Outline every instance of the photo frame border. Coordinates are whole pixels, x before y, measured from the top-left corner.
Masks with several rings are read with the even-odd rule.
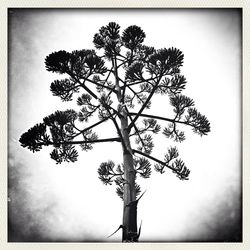
[[[151,250],[170,249],[177,250],[186,249],[190,250],[201,249],[240,249],[250,249],[250,187],[249,189],[250,166],[250,77],[249,73],[250,69],[250,3],[245,3],[249,1],[229,0],[185,0],[153,0],[155,1],[146,0],[142,1],[138,0],[85,0],[84,2],[77,0],[63,0],[65,1],[56,0],[52,1],[48,0],[39,1],[33,0],[3,0],[0,5],[0,54],[1,58],[0,67],[0,75],[1,79],[0,90],[0,162],[0,249],[13,250],[54,249],[59,250],[70,249],[74,250],[77,249],[104,250],[108,249],[115,250],[126,249]],[[8,42],[7,38],[8,28],[7,22],[8,16],[8,8],[106,8],[116,9],[119,8],[183,8],[242,8],[242,82],[242,136],[242,160],[243,164],[242,175],[242,183],[243,191],[242,195],[243,225],[243,242],[235,243],[200,243],[186,243],[182,242],[178,243],[117,243],[10,243],[7,239],[7,170],[8,126],[7,118],[8,114],[7,102],[8,98]]]

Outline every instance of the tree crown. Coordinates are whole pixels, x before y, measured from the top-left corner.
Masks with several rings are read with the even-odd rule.
[[[174,47],[158,49],[143,44],[146,34],[141,28],[135,25],[129,26],[120,35],[120,26],[114,22],[110,22],[109,24],[100,28],[93,38],[93,43],[99,54],[93,49],[76,50],[69,52],[62,50],[52,53],[45,58],[45,66],[48,71],[64,75],[66,79],[56,80],[51,83],[50,89],[53,95],[58,97],[65,102],[72,101],[77,96],[76,102],[79,107],[79,112],[70,109],[63,111],[58,111],[44,118],[42,123],[37,124],[22,135],[20,139],[20,144],[34,152],[41,150],[42,146],[53,146],[54,148],[50,155],[53,160],[60,164],[64,161],[69,162],[75,162],[79,156],[75,146],[79,145],[82,150],[87,151],[92,149],[94,143],[119,141],[126,150],[126,144],[117,120],[126,115],[129,121],[128,129],[130,138],[135,137],[135,144],[133,149],[135,170],[140,177],[149,178],[151,173],[151,161],[156,162],[154,169],[163,174],[166,168],[171,169],[181,180],[188,179],[190,172],[180,158],[176,147],[170,147],[162,160],[157,159],[151,155],[154,145],[152,134],[157,134],[162,130],[163,135],[177,142],[185,141],[185,132],[178,127],[186,125],[192,128],[194,132],[202,136],[207,134],[210,130],[210,123],[205,116],[198,112],[192,99],[182,94],[187,82],[180,69],[183,64],[184,56],[180,50]],[[117,186],[117,194],[123,198],[123,188],[124,179],[123,165],[115,166],[114,162],[108,161],[101,164],[98,170],[100,180],[105,184],[110,184],[114,182]],[[169,96],[169,103],[173,109],[174,117],[161,117],[145,113],[145,110],[150,109],[152,96],[156,94]],[[92,130],[108,120],[112,122],[117,133],[117,138],[101,138]],[[167,126],[162,129],[157,121],[165,121]],[[137,184],[135,192],[140,193],[140,188]],[[115,106],[114,96],[118,99],[118,105]],[[90,120],[96,121],[89,125]]]

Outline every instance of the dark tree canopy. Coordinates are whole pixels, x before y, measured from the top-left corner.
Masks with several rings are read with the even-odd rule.
[[[170,169],[182,180],[188,179],[190,171],[179,157],[179,153],[176,147],[169,147],[162,159],[157,159],[151,155],[155,144],[153,135],[161,132],[164,136],[177,142],[183,142],[186,138],[183,129],[185,125],[201,136],[206,135],[210,130],[210,124],[206,117],[195,108],[194,100],[182,94],[185,89],[187,82],[185,76],[181,74],[181,68],[183,64],[184,56],[180,50],[174,47],[158,49],[143,44],[146,35],[142,29],[135,25],[130,26],[121,33],[118,23],[110,22],[109,24],[100,28],[99,32],[94,35],[93,43],[97,51],[86,49],[69,52],[62,50],[52,53],[46,57],[45,64],[47,71],[53,72],[63,75],[64,79],[53,81],[50,86],[52,94],[58,97],[64,102],[75,101],[79,107],[78,111],[73,110],[57,111],[43,119],[43,121],[27,131],[20,138],[20,144],[34,152],[41,150],[43,146],[52,146],[51,158],[57,163],[77,161],[79,150],[87,151],[92,149],[95,143],[108,142],[120,142],[125,153],[130,153],[133,157],[133,168],[137,176],[144,178],[149,178],[151,174],[151,162],[155,162],[154,169],[160,173],[164,173],[166,169]],[[99,178],[105,185],[114,183],[118,186],[116,190],[119,197],[124,198],[124,185],[127,181],[125,177],[126,168],[123,163],[116,165],[112,160],[100,164],[98,171]],[[168,98],[174,114],[172,117],[150,115],[151,100],[153,95],[164,95]],[[100,138],[94,130],[98,126],[107,121],[111,121],[117,136],[113,138]],[[135,182],[134,190],[137,196],[141,191],[140,186]],[[166,125],[162,128],[157,122],[162,120]],[[165,144],[170,144],[168,139]]]

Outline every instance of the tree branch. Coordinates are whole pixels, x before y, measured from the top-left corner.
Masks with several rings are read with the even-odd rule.
[[[99,99],[95,93],[94,93],[88,88],[77,79],[69,72],[67,72],[70,76],[71,77],[77,82],[81,85],[80,86],[84,88],[90,95],[96,99]],[[115,89],[115,87],[111,88],[108,88],[110,91],[108,95],[109,96],[112,92],[116,92]],[[110,106],[106,104],[106,106],[107,106],[113,110],[113,111],[119,115],[119,114],[115,109]],[[110,74],[109,74],[106,80],[106,82],[108,78]],[[85,80],[88,80],[86,77]],[[96,107],[99,108],[99,105]],[[92,82],[94,81],[89,80]],[[101,86],[103,86],[102,84]],[[110,116],[109,118],[111,118]]]
[[[141,114],[138,116],[143,117],[151,118],[155,119],[162,120],[170,122],[178,122],[173,119],[161,117],[152,115],[145,114]],[[132,112],[128,113],[132,116],[135,116],[139,113]],[[183,123],[185,122],[180,122]]]
[[[128,84],[127,85],[127,86],[131,86],[146,82],[151,81],[149,80],[154,80],[158,78],[157,76],[153,77],[152,77],[148,79],[144,79],[140,81],[135,82]],[[164,73],[161,77],[169,75],[172,75],[167,73],[165,75]]]
[[[118,92],[116,90],[112,88],[101,84],[86,78],[86,81],[90,82],[98,86],[109,90],[115,93]]]
[[[113,67],[112,65],[111,69],[110,69],[108,74],[105,80],[103,81],[107,82],[108,78],[109,78],[111,73],[112,73]],[[114,91],[114,88],[113,89]]]
[[[120,138],[116,137],[112,138],[101,139],[93,140],[83,141],[79,141],[63,142],[59,144],[66,144],[64,145],[71,144],[79,144],[94,143],[109,142],[120,142]]]
[[[167,165],[165,164],[167,163],[165,163],[160,160],[159,160],[156,158],[150,155],[144,153],[140,151],[133,149],[132,148],[132,152],[135,153],[139,154],[148,158],[156,162],[169,168],[174,171],[176,171],[175,169]]]
[[[162,120],[174,123],[178,123],[188,125],[188,126],[192,126],[192,125],[186,122],[173,119],[162,117],[151,115],[145,114],[141,114],[138,116],[150,118],[161,120]],[[138,113],[130,112],[129,114],[132,116],[137,116]]]
[[[90,129],[95,128],[93,127],[97,126],[102,123],[109,119],[111,117],[107,117],[98,122],[82,130],[80,130],[75,127],[75,128],[80,132],[75,135],[74,135],[73,139],[74,138],[79,135],[85,132]]]
[[[158,85],[160,82],[162,75],[160,75],[158,80],[152,90],[147,99],[142,106],[139,111],[136,115],[132,122],[129,124],[128,129],[130,132],[130,128],[131,129],[133,125],[139,117],[145,108],[146,106],[147,105],[154,94],[155,90],[157,89]]]
[[[143,145],[145,152],[146,150],[145,145],[140,135],[140,133],[136,125],[134,123],[133,126],[142,144],[142,147]],[[125,105],[125,108],[131,122],[132,122],[132,120],[131,116],[127,107]]]
[[[124,104],[124,99],[126,87],[130,88],[129,89],[134,95],[135,96],[143,103],[144,103],[142,99],[139,97],[138,93],[135,92],[137,91],[135,91],[128,85],[127,85],[126,81],[123,81],[120,77],[119,79],[124,85],[122,87],[123,90],[122,95],[122,101]],[[139,93],[141,93],[140,91]],[[134,97],[133,98],[134,100]]]
[[[116,68],[118,68],[122,65],[126,63],[127,61],[128,63],[128,67],[129,65],[130,67],[133,56],[133,51],[131,48],[131,53],[130,58],[126,60],[121,64]],[[126,81],[122,81],[124,85],[123,87],[122,98],[121,97],[122,103],[124,103],[124,99],[126,88],[126,83],[127,85]]]
[[[119,81],[123,81],[122,82],[124,85],[123,84],[122,98],[121,99],[123,104],[124,102],[124,100],[126,88],[126,84],[127,84],[125,80],[124,82],[123,80],[119,78],[121,80]]]
[[[80,84],[80,86],[84,88],[90,95],[96,99],[98,99],[97,95],[88,88],[83,84],[78,80],[80,79],[75,78],[75,77],[72,73],[68,71],[69,72],[67,72],[70,77],[78,83]]]
[[[113,138],[99,139],[95,140],[83,141],[70,141],[54,142],[51,141],[42,143],[37,143],[37,146],[43,146],[47,145],[45,146],[54,145],[71,145],[84,144],[93,143],[110,142],[120,142],[120,138],[115,137]]]
[[[105,109],[107,110],[110,116],[110,117],[112,120],[116,128],[118,134],[121,140],[122,144],[124,148],[125,151],[126,149],[126,145],[121,132],[119,127],[115,119],[111,113],[108,106],[105,104],[104,105]]]
[[[186,176],[183,175],[174,168],[173,168],[160,160],[159,160],[156,158],[151,156],[137,150],[132,149],[132,152],[135,153],[139,154],[152,160],[170,169],[178,175],[182,177],[183,179],[187,179]]]

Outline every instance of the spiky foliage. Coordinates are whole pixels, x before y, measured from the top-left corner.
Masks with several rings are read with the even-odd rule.
[[[188,179],[188,178],[190,171],[185,165],[185,163],[180,159],[176,159],[180,156],[176,147],[172,147],[170,148],[169,148],[167,153],[165,154],[164,158],[164,162],[156,164],[155,165],[155,169],[156,171],[161,173],[161,174],[165,172],[165,168],[170,168],[181,180],[185,180]]]
[[[52,159],[56,161],[56,164],[59,164],[63,162],[63,161],[68,162],[73,162],[77,161],[78,153],[75,149],[75,147],[71,145],[60,145],[60,146],[52,151],[50,155]]]
[[[107,161],[109,162],[103,162],[98,169],[99,178],[105,185],[109,184],[111,185],[113,181],[113,177],[114,178],[118,176],[121,176],[123,173],[119,165],[116,170],[114,169],[115,165],[116,164],[112,161]]]
[[[126,78],[124,79],[128,79],[131,82],[138,80],[141,80],[143,76],[143,70],[144,66],[142,62],[140,61],[135,61],[135,62],[131,64],[128,68],[126,72]]]
[[[126,185],[126,181],[124,177],[124,169],[123,171],[124,166],[119,164],[118,163],[117,167],[113,161],[107,161],[109,162],[105,162],[101,163],[97,171],[99,176],[99,179],[106,185],[112,185],[114,182],[116,185],[116,192],[119,197],[123,200],[123,196],[124,192],[123,187],[125,183]],[[146,176],[150,177],[149,176],[151,172],[151,168],[149,171],[149,166],[147,166],[144,162],[142,163],[138,159],[134,162],[138,162],[135,164],[138,165],[139,163],[138,171],[142,177],[147,178]],[[141,193],[141,189],[139,185],[137,183],[135,187],[136,195],[137,196]]]
[[[123,188],[125,180],[122,178],[118,178],[115,180],[116,186],[117,184],[116,191],[117,195],[123,200],[124,199],[123,194],[124,196],[124,188]],[[137,198],[139,196],[141,192],[141,188],[139,184],[135,183],[135,193]]]
[[[98,56],[96,54],[94,50],[75,50],[70,53],[65,51],[54,52],[47,56],[45,60],[46,70],[62,74],[66,73],[71,75],[75,80],[75,78],[80,79],[86,77],[91,71],[91,74],[102,74],[106,73],[107,69],[104,65],[104,61]]]
[[[50,89],[54,96],[56,96],[60,97],[62,101],[71,101],[72,99],[73,94],[78,92],[79,88],[79,85],[77,85],[72,81],[69,79],[65,79],[61,80],[55,80],[55,81],[51,83]]]
[[[152,152],[154,145],[153,141],[153,137],[149,134],[146,134],[142,137],[139,136],[139,134],[136,138],[135,143],[138,144],[137,150],[142,151],[146,153],[146,154],[150,154]]]
[[[63,50],[59,50],[61,51],[51,53],[50,55],[46,57],[45,61],[46,69],[49,71],[55,72],[61,74],[65,73],[69,70],[70,60],[71,54],[70,53]]]
[[[168,127],[165,127],[163,131],[163,133],[167,138],[174,139],[174,141],[179,142],[181,142],[185,140],[185,136],[184,132],[179,130],[176,128],[176,124],[175,123],[172,123],[168,124]]]
[[[187,82],[185,77],[182,75],[177,74],[170,78],[166,77],[162,80],[162,81],[160,85],[159,85],[157,90],[162,94],[167,94],[175,96],[176,95],[181,93],[185,88]]]
[[[50,137],[49,136],[46,132],[46,125],[42,123],[40,123],[31,128],[26,132],[22,134],[19,141],[21,144],[21,146],[26,147],[33,152],[41,150],[43,145],[49,145],[50,141]]]
[[[200,114],[194,107],[193,109],[194,103],[194,101],[190,98],[183,95],[176,95],[170,97],[170,101],[171,105],[175,108],[173,110],[175,114],[175,118],[172,123],[171,123],[167,125],[169,126],[164,128],[163,133],[166,137],[173,139],[177,142],[181,142],[185,139],[185,135],[184,132],[177,129],[177,124],[179,123],[191,126],[194,132],[202,136],[202,135],[206,135],[210,130],[210,124],[206,117],[205,116]]]
[[[139,46],[144,40],[144,39],[146,36],[143,30],[139,27],[135,25],[131,25],[133,26],[130,26],[126,29],[124,31],[122,37],[122,41],[125,47],[131,50],[133,50]]]
[[[161,132],[168,138],[180,143],[185,139],[184,126],[191,127],[194,132],[200,135],[206,135],[210,130],[210,124],[206,117],[196,109],[193,99],[182,94],[187,84],[187,79],[180,72],[185,58],[181,50],[173,47],[156,49],[143,43],[147,35],[141,28],[135,25],[128,26],[121,34],[119,24],[110,21],[106,26],[102,26],[94,36],[93,41],[95,48],[101,53],[88,49],[76,50],[69,52],[62,50],[52,53],[45,58],[45,66],[48,71],[63,74],[66,78],[53,81],[50,87],[52,94],[59,97],[63,101],[76,101],[79,108],[77,112],[73,110],[57,111],[43,119],[43,122],[36,125],[23,134],[20,139],[21,145],[34,152],[40,150],[44,146],[53,146],[54,148],[50,156],[56,163],[69,162],[76,162],[78,155],[76,144],[84,151],[91,150],[94,143],[101,142],[116,141],[121,143],[125,152],[133,152],[135,174],[143,178],[149,178],[151,174],[151,161],[157,162],[154,169],[163,174],[168,168],[175,173],[182,180],[187,179],[190,172],[180,158],[176,147],[170,147],[166,153],[163,161],[157,159],[152,156],[154,145],[158,142],[154,140],[154,135],[159,134],[161,127],[157,121],[162,121],[166,123]],[[125,178],[123,164],[116,166],[113,161],[101,163],[98,169],[99,179],[105,184],[115,184],[117,194],[123,199]],[[150,110],[152,97],[157,94],[164,95],[173,108],[173,112],[167,117],[162,117],[151,114],[145,114],[145,110]],[[118,137],[99,139],[93,128],[109,120],[113,125]],[[127,132],[132,149],[128,149],[122,134],[122,130]],[[122,128],[118,120],[125,117],[128,121],[128,127]],[[134,188],[137,195],[142,191],[137,183]],[[165,116],[165,106],[159,107]],[[96,122],[88,125],[92,120]],[[117,106],[115,100],[119,100]],[[136,140],[130,140],[134,136]],[[136,113],[131,111],[136,109]]]
[[[99,33],[94,34],[94,38],[93,42],[96,48],[99,49],[104,49],[104,53],[107,59],[108,57],[109,61],[113,56],[117,55],[120,51],[121,44],[119,32],[120,28],[120,26],[114,22],[110,22],[107,26],[104,26],[100,28]]]
[[[188,110],[188,114],[185,118],[185,122],[189,125],[193,127],[193,131],[196,133],[197,133],[202,136],[203,135],[207,135],[208,132],[210,132],[210,124],[207,118],[196,110],[195,108],[189,108]]]
[[[148,159],[145,158],[145,157],[142,157],[134,159],[134,163],[136,171],[142,178],[149,178],[151,174],[151,164]]]
[[[94,105],[91,101],[92,99],[91,95],[83,93],[77,100],[77,104],[81,107],[80,111],[78,115],[79,115],[79,120],[83,122],[88,122],[89,118],[92,117],[95,112],[98,108],[98,105]]]
[[[90,142],[97,141],[98,139],[98,135],[90,129],[85,131],[84,132],[83,130],[82,135],[84,139],[84,143],[80,144],[81,149],[84,151],[92,150],[93,148],[93,143]],[[88,142],[90,143],[85,143]]]

